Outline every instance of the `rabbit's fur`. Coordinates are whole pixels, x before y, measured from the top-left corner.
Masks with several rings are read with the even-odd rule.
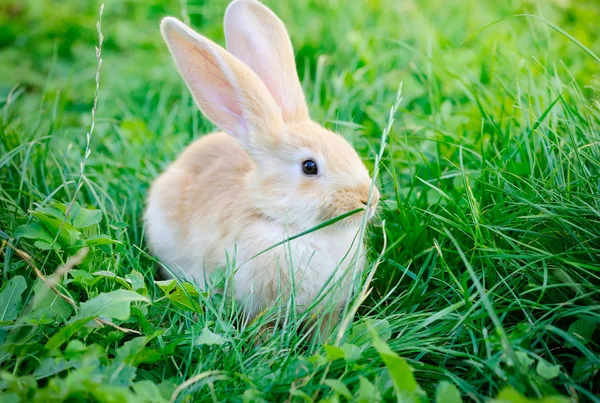
[[[367,170],[354,149],[343,138],[311,121],[296,70],[292,45],[283,23],[267,8],[255,0],[236,0],[228,6],[225,16],[225,28],[228,51],[192,30],[175,18],[167,17],[161,22],[161,31],[179,71],[203,114],[223,131],[205,136],[190,145],[172,165],[152,183],[145,218],[150,249],[175,273],[191,276],[203,285],[214,269],[225,266],[235,256],[234,294],[250,319],[274,304],[281,295],[288,295],[293,282],[297,309],[301,311],[311,304],[322,289],[331,289],[337,307],[343,304],[348,295],[349,268],[357,257],[358,233],[363,215],[357,214],[251,258],[282,240],[356,208],[366,208],[372,217],[380,194],[372,184]],[[309,176],[302,171],[305,160],[315,160],[319,174]]]

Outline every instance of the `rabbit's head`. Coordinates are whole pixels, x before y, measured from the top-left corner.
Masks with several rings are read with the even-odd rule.
[[[175,18],[167,17],[161,22],[161,30],[181,74],[203,114],[222,130],[236,138],[252,159],[254,166],[249,175],[248,184],[254,210],[274,221],[303,230],[355,209],[368,207],[372,217],[379,198],[379,191],[372,185],[368,171],[352,146],[341,137],[310,120],[303,92],[296,70],[292,45],[284,25],[272,11],[255,0],[235,0],[228,7],[225,16],[225,31],[228,51],[206,38],[198,34]],[[358,226],[362,218],[362,214],[356,214],[341,221],[336,225]]]

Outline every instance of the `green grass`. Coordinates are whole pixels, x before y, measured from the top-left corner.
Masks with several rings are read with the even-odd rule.
[[[558,394],[582,402],[599,402],[600,244],[600,30],[600,7],[596,1],[420,1],[368,0],[352,3],[339,0],[264,1],[287,23],[297,54],[297,62],[313,118],[350,139],[372,170],[381,151],[378,180],[383,197],[380,219],[367,228],[370,264],[362,277],[364,302],[338,333],[323,342],[300,330],[297,320],[285,320],[278,329],[258,335],[267,317],[242,327],[233,301],[218,294],[199,292],[192,284],[154,281],[157,263],[147,252],[141,218],[148,185],[189,142],[213,129],[194,106],[159,36],[158,20],[166,14],[190,19],[193,27],[223,44],[222,19],[227,1],[106,1],[102,23],[104,37],[98,101],[88,157],[84,159],[95,90],[98,1],[10,1],[0,4],[0,390],[0,401],[96,400],[101,401],[251,401],[431,401],[452,402],[453,384],[465,401],[487,401],[509,387],[532,399]],[[403,98],[392,125],[387,124],[401,83]],[[49,282],[71,302],[61,299],[44,284]],[[504,401],[522,401],[505,390]],[[385,128],[390,129],[385,149],[381,148]],[[48,279],[39,281],[33,265]]]

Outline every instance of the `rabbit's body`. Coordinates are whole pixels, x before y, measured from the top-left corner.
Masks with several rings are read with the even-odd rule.
[[[251,318],[263,310],[278,304],[285,306],[292,291],[297,309],[302,311],[312,304],[340,306],[346,300],[352,267],[362,268],[363,257],[356,254],[360,241],[357,237],[364,214],[355,214],[326,227],[271,248],[290,236],[306,231],[328,220],[358,208],[373,216],[379,196],[364,165],[351,145],[338,135],[311,121],[300,83],[296,74],[292,48],[285,27],[273,13],[255,0],[234,0],[227,9],[225,20],[227,42],[232,54],[173,18],[163,19],[161,30],[181,74],[203,114],[224,131],[206,136],[190,145],[181,155],[152,185],[145,217],[150,248],[173,272],[193,277],[203,286],[216,268],[234,267],[233,292]],[[331,290],[323,300],[317,297],[322,290]]]
[[[146,216],[148,240],[153,250],[175,274],[192,276],[203,286],[216,268],[224,268],[233,258],[239,267],[234,275],[234,296],[242,303],[249,317],[253,317],[266,307],[271,306],[280,294],[285,298],[290,293],[292,268],[294,275],[296,305],[300,311],[311,303],[327,282],[338,290],[329,296],[342,304],[348,291],[340,278],[354,258],[358,243],[356,227],[316,231],[288,242],[257,256],[261,252],[304,229],[277,222],[252,207],[248,183],[251,178],[253,163],[248,155],[230,135],[219,132],[204,137],[191,144],[171,166],[152,184]]]
[[[148,201],[146,216],[148,239],[153,250],[173,271],[186,273],[193,277],[204,280],[204,268],[212,269],[222,264],[225,249],[237,239],[242,228],[238,226],[241,220],[247,220],[252,213],[246,200],[248,196],[245,183],[248,174],[252,166],[252,162],[246,153],[231,136],[221,132],[206,136],[192,143],[170,167],[153,183]]]

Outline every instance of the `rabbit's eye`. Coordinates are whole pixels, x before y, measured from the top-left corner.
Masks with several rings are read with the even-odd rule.
[[[302,163],[302,167],[304,174],[309,175],[317,175],[318,173],[318,168],[316,162],[312,160],[307,160]]]

